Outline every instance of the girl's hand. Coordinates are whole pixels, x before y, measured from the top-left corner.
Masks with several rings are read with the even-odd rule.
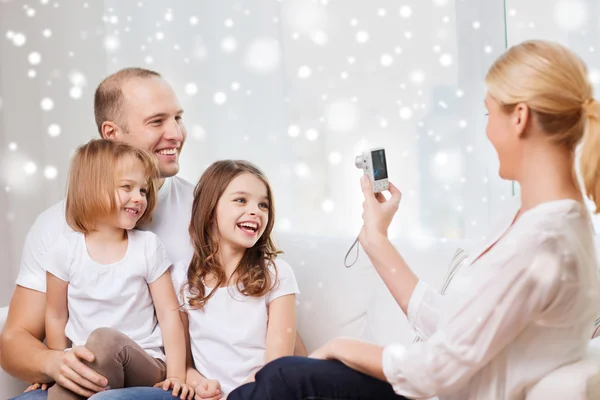
[[[222,400],[223,396],[220,383],[218,380],[209,379],[205,379],[195,387],[196,396],[195,394],[195,400]]]
[[[359,239],[364,248],[370,243],[383,237],[387,237],[387,232],[393,218],[398,209],[402,194],[390,181],[389,185],[390,199],[386,199],[382,193],[373,193],[371,182],[367,176],[361,177],[361,186],[365,200],[363,204],[363,225]]]
[[[39,384],[41,383],[36,383],[31,385],[23,392],[25,393],[30,391],[34,391],[40,389],[43,391],[45,391],[50,388],[53,384],[54,383],[46,384],[48,383]]]
[[[176,378],[168,378],[154,385],[157,388],[162,388],[165,392],[172,388],[172,396],[177,397],[183,400],[192,400],[194,397],[194,389],[190,386],[185,383],[182,383],[180,379]],[[181,392],[181,395],[178,394]]]

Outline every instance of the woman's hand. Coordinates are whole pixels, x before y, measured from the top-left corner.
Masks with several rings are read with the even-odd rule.
[[[387,236],[387,232],[393,218],[399,206],[402,195],[400,191],[390,181],[389,186],[390,198],[386,199],[382,193],[373,193],[371,182],[366,175],[361,178],[361,187],[364,195],[363,212],[363,226],[359,238],[361,244],[365,249],[371,243]]]
[[[333,352],[334,343],[340,339],[333,339],[313,352],[309,355],[309,358],[322,360],[335,359]]]

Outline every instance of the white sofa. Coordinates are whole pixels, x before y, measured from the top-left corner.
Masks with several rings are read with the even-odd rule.
[[[354,239],[293,235],[283,235],[278,238],[278,244],[286,253],[282,256],[294,267],[301,291],[300,305],[298,312],[298,328],[309,350],[313,350],[330,339],[341,335],[366,339],[383,345],[397,341],[410,344],[414,336],[403,314],[371,266],[362,249],[357,263],[351,268],[344,267],[344,256]],[[600,342],[591,344],[589,353],[584,360],[557,370],[546,377],[530,390],[527,400],[563,399],[576,400],[600,399]],[[446,241],[421,241],[404,239],[394,241],[408,262],[422,279],[438,287],[442,285],[450,261],[457,247],[469,248],[469,243]],[[6,399],[19,393],[25,386],[0,370],[0,399]],[[0,309],[0,328],[4,321],[7,309]],[[349,257],[351,261],[355,255],[354,251]]]

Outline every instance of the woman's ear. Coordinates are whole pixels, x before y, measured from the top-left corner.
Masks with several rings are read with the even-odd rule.
[[[515,107],[513,111],[511,121],[515,132],[518,138],[523,138],[526,133],[526,129],[531,119],[531,113],[529,107],[524,103],[518,103]]]

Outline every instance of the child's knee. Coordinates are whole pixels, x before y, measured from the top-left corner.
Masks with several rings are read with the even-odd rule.
[[[111,358],[120,352],[127,340],[127,336],[117,330],[110,328],[98,328],[90,333],[85,346],[95,356],[96,362],[107,358]]]

